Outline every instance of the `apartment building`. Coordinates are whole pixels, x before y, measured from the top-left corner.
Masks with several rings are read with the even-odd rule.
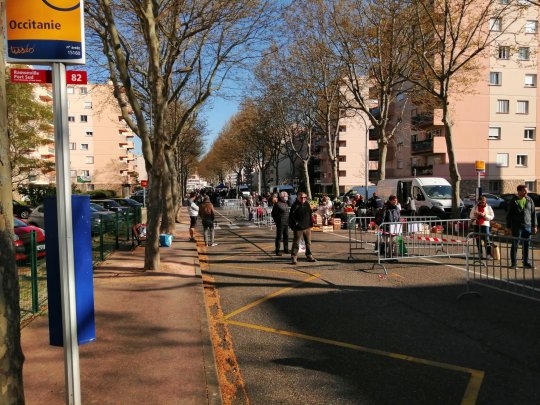
[[[538,102],[538,54],[539,6],[529,5],[522,12],[519,18],[506,28],[505,21],[498,19],[491,22],[491,30],[506,30],[479,59],[479,80],[470,86],[465,93],[457,92],[451,96],[452,140],[461,179],[461,195],[474,192],[478,179],[474,164],[478,160],[485,160],[487,170],[481,178],[482,190],[497,193],[514,193],[518,184],[526,184],[531,191],[539,191],[540,166],[537,162],[540,152],[537,130],[540,118],[540,106]],[[386,177],[432,176],[450,178],[447,149],[441,109],[423,110],[413,105],[405,111],[401,125],[388,147],[386,166]],[[378,151],[374,136],[368,136],[367,148],[365,139],[366,127],[363,117],[353,117],[340,120],[340,186],[356,182],[358,186],[365,184],[361,174],[368,156],[370,179],[375,180],[373,174],[377,167]],[[331,180],[329,166],[321,163],[320,184],[327,188]]]
[[[70,161],[70,175],[72,183],[79,189],[83,191],[90,191],[100,189],[111,189],[116,191],[118,195],[127,195],[131,185],[136,184],[138,173],[135,167],[134,142],[134,135],[122,119],[117,103],[113,96],[112,84],[89,84],[87,85],[71,85],[67,87]],[[52,134],[45,134],[52,143],[39,147],[34,153],[45,159],[54,160],[55,155],[54,144],[54,138]],[[40,85],[35,87],[35,94],[41,101],[52,103],[52,89],[50,85]],[[32,179],[32,182],[44,184],[55,183],[54,172],[46,176],[40,176]]]

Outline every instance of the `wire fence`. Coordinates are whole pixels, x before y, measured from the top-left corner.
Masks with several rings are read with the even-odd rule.
[[[42,257],[42,252],[36,245],[36,234],[32,231],[28,242],[25,246],[25,257],[17,262],[20,297],[19,301],[21,322],[46,309],[47,305],[47,270],[45,257],[38,258],[38,251]],[[141,209],[132,208],[123,212],[103,214],[91,221],[92,247],[93,264],[103,262],[114,250],[134,248],[136,243],[132,228],[141,221]]]

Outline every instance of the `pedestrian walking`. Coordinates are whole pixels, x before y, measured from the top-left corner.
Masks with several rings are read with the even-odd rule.
[[[213,204],[211,202],[208,196],[204,198],[203,202],[200,207],[199,211],[199,215],[203,226],[204,237],[204,241],[206,246],[217,246],[217,243],[214,242],[214,235],[215,231],[214,228],[215,212]]]
[[[482,242],[483,240],[486,247],[486,254],[488,259],[493,259],[491,250],[489,250],[490,242],[489,235],[490,237],[490,221],[494,219],[495,216],[492,207],[487,204],[487,200],[485,196],[480,196],[477,205],[473,207],[470,213],[470,219],[473,221],[474,231],[481,234],[476,239],[479,257],[482,258],[483,254]]]
[[[416,205],[415,201],[413,197],[409,195],[407,198],[405,205],[405,207],[408,211],[410,216],[416,216]]]
[[[281,241],[283,241],[283,252],[287,254],[289,253],[288,242],[288,221],[290,208],[287,203],[288,199],[288,193],[282,190],[276,202],[274,202],[271,213],[273,219],[276,227],[275,244],[275,256],[283,256],[280,251]]]
[[[196,241],[194,235],[194,229],[196,225],[199,211],[199,207],[196,203],[195,201],[197,197],[197,193],[193,192],[192,192],[188,200],[188,212],[190,219],[189,233],[191,242],[195,242]]]
[[[528,188],[524,185],[517,186],[517,194],[513,197],[508,206],[506,221],[507,225],[511,230],[513,237],[526,239],[522,241],[522,262],[524,268],[535,269],[534,265],[529,259],[529,252],[531,235],[537,233],[537,221],[534,202],[528,195]],[[511,250],[511,268],[517,268],[517,256],[518,240],[513,240]]]
[[[312,256],[311,246],[312,210],[307,198],[307,193],[301,192],[296,200],[291,207],[289,218],[289,225],[293,231],[293,238],[291,254],[292,262],[293,266],[297,264],[297,258],[301,237],[305,243],[307,261],[312,262],[316,262],[316,259]]]

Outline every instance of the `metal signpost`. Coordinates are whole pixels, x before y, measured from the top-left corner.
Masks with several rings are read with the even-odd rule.
[[[81,405],[79,355],[77,339],[77,324],[76,319],[73,239],[69,147],[67,93],[65,64],[85,64],[85,54],[83,11],[83,0],[7,0],[6,5],[7,62],[14,63],[43,64],[52,64],[52,74],[54,103],[53,107],[54,115],[56,162],[58,233],[64,351],[66,391],[66,404]]]

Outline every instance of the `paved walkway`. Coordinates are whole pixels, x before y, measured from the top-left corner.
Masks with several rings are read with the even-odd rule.
[[[176,235],[171,248],[161,248],[162,269],[157,272],[143,272],[144,248],[139,247],[133,251],[114,253],[94,271],[96,342],[80,346],[81,391],[83,404],[217,404],[221,402],[214,359],[210,340],[196,245],[188,240],[188,225],[185,219],[182,224],[177,224]],[[34,320],[22,330],[22,346],[26,360],[24,364],[24,384],[27,405],[52,405],[65,403],[65,391],[63,349],[48,345],[48,319],[45,315]]]

